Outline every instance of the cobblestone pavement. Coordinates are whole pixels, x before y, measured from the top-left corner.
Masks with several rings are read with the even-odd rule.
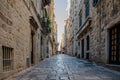
[[[84,60],[78,59],[74,57],[69,56],[61,54],[62,55],[58,55],[47,59],[43,61],[29,69],[21,72],[15,77],[12,79],[10,80],[120,80],[120,72],[118,72],[104,68],[96,65],[90,62]]]

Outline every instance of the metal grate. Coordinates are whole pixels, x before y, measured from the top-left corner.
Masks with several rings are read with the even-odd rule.
[[[8,47],[2,46],[3,56],[3,72],[9,71],[13,69],[13,49]]]

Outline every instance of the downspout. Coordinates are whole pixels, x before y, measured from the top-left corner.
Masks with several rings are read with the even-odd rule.
[[[102,27],[101,29],[102,25],[101,26],[102,22],[102,4],[101,0],[100,1],[100,25],[99,29],[100,33],[99,31],[100,41],[99,40],[100,47],[99,45],[100,49],[100,54],[99,52],[100,56],[101,56],[102,56],[101,51],[102,51],[101,48],[102,47],[101,42],[102,38],[101,33],[102,29],[101,31]],[[99,60],[102,61],[102,59]],[[101,58],[102,57],[100,57],[100,58]]]

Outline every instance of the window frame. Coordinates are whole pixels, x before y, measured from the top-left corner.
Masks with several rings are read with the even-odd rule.
[[[7,72],[13,70],[14,57],[13,48],[4,46],[2,46],[2,68],[3,72]],[[7,63],[8,61],[9,65]],[[5,64],[5,62],[6,62],[6,63]],[[6,66],[6,64],[7,64],[7,65]]]
[[[93,6],[94,8],[97,4],[99,0],[93,0]]]
[[[79,27],[83,26],[82,25],[82,11],[79,15]]]
[[[87,0],[85,3],[85,18],[87,18],[90,14],[90,5],[89,0]]]

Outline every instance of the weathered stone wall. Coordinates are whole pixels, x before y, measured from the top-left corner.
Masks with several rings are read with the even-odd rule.
[[[90,23],[90,19],[87,19],[92,17],[92,13],[91,9],[92,5],[92,0],[89,0],[89,14],[86,18],[86,12],[85,8],[86,10],[85,4],[86,4],[85,0],[81,0],[79,3],[78,8],[79,6],[77,13],[79,14],[77,14],[79,18],[78,21],[77,26],[78,24],[76,34],[78,40],[78,44],[77,47],[78,45],[77,50],[77,56],[82,58],[82,53],[83,55],[82,50],[82,46],[83,48],[82,44],[82,40],[84,40],[84,44],[83,42],[84,46],[84,56],[85,60],[87,55],[85,54],[90,54],[90,50],[87,50],[87,40],[86,39],[88,35],[91,39],[90,30],[91,24],[88,23]],[[82,22],[81,26],[79,25],[80,23],[79,24],[80,16],[81,14],[82,16]],[[91,50],[91,47],[90,48]]]
[[[92,41],[91,44],[91,53],[92,53],[91,57],[94,61],[102,63],[108,63],[109,50],[108,52],[108,50],[109,46],[107,46],[108,40],[107,36],[108,32],[108,28],[109,28],[114,25],[118,22],[120,21],[120,0],[99,0],[99,1],[96,6],[92,8],[92,27],[91,38],[92,36],[91,41]]]
[[[113,27],[115,24],[120,22],[120,6],[119,8],[120,1],[116,0],[109,0],[101,1],[103,0],[98,0],[98,2],[94,7],[93,4],[93,0],[89,0],[90,8],[90,12],[89,17],[90,17],[92,21],[90,25],[88,25],[90,26],[86,28],[89,30],[82,29],[80,30],[79,21],[78,19],[78,24],[76,21],[77,26],[76,33],[80,31],[81,31],[81,33],[79,33],[75,36],[78,36],[78,42],[80,42],[80,46],[78,46],[78,54],[81,54],[81,41],[82,39],[86,40],[86,36],[89,35],[90,37],[90,59],[96,62],[101,63],[105,63],[105,64],[109,62],[109,35],[108,31],[109,33],[109,28]],[[79,7],[77,13],[78,11],[78,18],[81,12],[82,14],[82,26],[85,23],[85,25],[83,27],[87,25],[87,23],[84,22],[86,21],[87,18],[85,18],[85,0],[81,0],[79,4]],[[84,43],[85,47],[84,52],[85,50],[85,56],[86,54],[86,45],[88,44]],[[72,22],[73,24],[75,23],[73,22]]]
[[[20,71],[26,68],[27,68],[27,59],[29,58],[30,65],[29,66],[32,64],[31,59],[31,55],[32,49],[33,47],[33,64],[35,64],[39,62],[40,60],[40,58],[42,58],[44,59],[46,54],[45,53],[47,44],[46,43],[46,33],[44,32],[42,27],[44,27],[41,23],[39,19],[41,19],[43,16],[43,10],[45,10],[41,7],[46,7],[42,5],[42,0],[0,0],[0,49],[2,45],[3,46],[6,46],[12,48],[13,48],[14,58],[13,63],[14,61],[13,69],[14,67],[13,71],[18,72],[16,71]],[[0,76],[3,75],[3,77],[7,74],[3,74],[2,70],[1,68],[0,70]],[[0,62],[0,69],[1,67],[2,65],[1,60],[2,62],[2,56],[0,56],[1,61]],[[31,21],[30,22],[30,17],[33,20]],[[33,38],[33,44],[32,42],[32,38]],[[2,52],[2,48],[0,51],[1,52]],[[32,33],[34,36],[32,37]],[[47,13],[50,14],[51,12]],[[41,44],[42,41],[42,46]],[[51,52],[52,55],[52,50]],[[42,40],[41,38],[42,36]],[[50,48],[52,49],[52,47]],[[12,72],[11,70],[10,72]],[[1,80],[1,76],[0,78]]]
[[[23,0],[0,0],[0,45],[5,46],[12,48],[13,48],[14,58],[13,62],[14,62],[13,70],[15,71],[19,71],[25,69],[27,67],[26,63],[26,59],[29,58],[30,58],[30,55],[31,51],[30,53],[31,46],[30,48],[31,41],[30,37],[31,35],[31,31],[29,21],[29,16],[31,16],[31,15],[28,9],[24,3]],[[0,72],[1,74],[2,75],[2,72]],[[5,75],[1,76],[4,77]],[[1,61],[0,63],[1,65]]]

